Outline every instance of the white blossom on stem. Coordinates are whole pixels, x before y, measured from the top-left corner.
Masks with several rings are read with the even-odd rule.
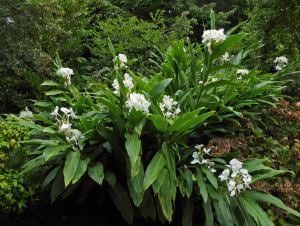
[[[135,109],[137,111],[141,111],[147,114],[149,113],[149,108],[151,104],[150,102],[146,100],[145,96],[143,94],[135,93],[131,93],[129,96],[129,97],[125,104],[126,104],[126,107],[130,110],[128,111],[132,111],[132,109]]]

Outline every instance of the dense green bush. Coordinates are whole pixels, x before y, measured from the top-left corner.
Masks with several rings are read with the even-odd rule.
[[[21,211],[25,208],[27,203],[33,195],[33,191],[34,187],[30,182],[29,178],[21,174],[21,167],[24,163],[26,157],[26,153],[24,149],[22,149],[20,142],[28,140],[30,138],[29,131],[26,127],[17,125],[8,119],[0,121],[0,212],[5,213],[17,212]]]
[[[52,200],[70,195],[74,189],[83,189],[86,180],[92,180],[103,188],[101,191],[108,194],[126,221],[131,225],[136,214],[162,222],[174,220],[173,213],[180,210],[179,205],[184,206],[181,219],[184,226],[192,225],[193,216],[198,207],[202,206],[200,212],[206,225],[214,225],[215,221],[222,225],[275,225],[259,203],[270,203],[298,217],[299,213],[284,205],[281,200],[270,194],[249,190],[251,183],[270,178],[289,171],[282,169],[276,170],[264,165],[264,159],[248,159],[243,163],[237,160],[239,152],[228,155],[214,156],[206,146],[208,134],[223,132],[227,122],[239,123],[244,116],[254,119],[265,107],[274,106],[274,101],[282,97],[280,91],[285,85],[278,80],[278,74],[265,74],[258,71],[244,69],[241,65],[242,53],[230,57],[231,49],[238,46],[245,34],[240,34],[224,36],[222,29],[204,32],[202,45],[178,41],[168,48],[158,73],[144,75],[135,73],[129,69],[126,55],[122,54],[117,55],[112,46],[114,67],[112,85],[91,82],[87,90],[81,91],[71,84],[70,76],[74,72],[68,68],[60,68],[57,73],[65,80],[64,84],[49,80],[41,85],[51,88],[46,93],[49,101],[36,101],[37,113],[33,115],[32,121],[19,118],[19,124],[31,129],[32,139],[27,142],[29,149],[35,150],[32,154],[33,158],[25,164],[25,172],[40,166],[48,172],[43,185],[50,186]],[[214,29],[214,15],[211,13],[212,21],[211,25]],[[27,115],[33,114],[28,110]]]

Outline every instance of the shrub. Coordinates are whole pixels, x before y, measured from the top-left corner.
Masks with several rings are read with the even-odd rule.
[[[241,67],[242,52],[231,58],[224,54],[240,42],[245,34],[224,35],[222,30],[211,30],[204,34],[203,44],[184,44],[184,41],[175,42],[167,51],[159,73],[147,76],[137,75],[128,68],[126,54],[116,54],[110,45],[114,58],[114,79],[111,86],[106,84],[90,83],[88,90],[80,91],[70,83],[70,70],[60,70],[64,85],[53,81],[45,81],[42,85],[51,88],[46,93],[49,101],[37,101],[36,106],[40,111],[33,115],[32,121],[19,119],[19,124],[31,128],[33,138],[27,142],[35,157],[25,164],[25,171],[41,166],[48,171],[43,184],[51,187],[51,195],[52,201],[60,196],[66,197],[75,189],[84,186],[84,181],[92,180],[104,189],[100,190],[108,194],[126,221],[132,225],[135,213],[156,220],[172,222],[174,210],[179,210],[178,204],[182,206],[182,222],[184,226],[191,225],[196,206],[202,206],[201,214],[205,217],[205,225],[213,225],[215,221],[222,225],[275,225],[260,205],[261,201],[270,203],[298,217],[298,212],[284,205],[282,201],[270,194],[249,190],[251,183],[266,179],[289,171],[280,169],[276,170],[264,165],[265,159],[248,159],[243,163],[238,160],[239,153],[215,157],[205,145],[207,134],[221,132],[227,122],[234,122],[238,124],[242,117],[253,117],[260,113],[262,107],[273,106],[273,101],[281,97],[280,90],[284,87],[275,74],[264,74],[255,70],[249,71]],[[214,28],[214,16],[212,12],[212,28]]]
[[[26,153],[24,149],[22,149],[20,142],[30,139],[28,128],[19,125],[13,124],[13,122],[8,119],[6,120],[0,121],[0,211],[3,213],[9,213],[22,211],[26,207],[26,203],[30,200],[33,195],[34,186],[30,182],[29,178],[21,174],[20,169],[21,166],[24,162],[26,157]]]

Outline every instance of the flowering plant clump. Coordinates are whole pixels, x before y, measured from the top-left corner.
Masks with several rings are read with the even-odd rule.
[[[173,118],[178,115],[181,111],[179,107],[176,105],[178,104],[176,100],[175,102],[174,99],[167,95],[164,95],[162,100],[160,104],[159,105],[161,110],[163,114],[166,118]]]
[[[252,180],[252,178],[247,169],[242,168],[243,163],[239,161],[236,159],[232,159],[227,166],[228,168],[224,170],[223,171],[219,176],[220,180],[222,181],[226,181],[227,186],[229,193],[230,191],[230,196],[234,196],[236,195],[247,188],[251,189],[250,184]]]
[[[287,66],[288,62],[288,59],[284,56],[279,56],[281,57],[276,57],[274,61],[275,65],[275,69],[278,71],[284,70],[282,69]]]
[[[265,160],[251,159],[242,163],[235,159],[226,165],[227,156],[212,157],[209,148],[194,144],[195,139],[205,143],[206,137],[215,135],[226,130],[226,125],[234,123],[241,125],[240,120],[244,118],[255,120],[262,109],[256,106],[266,107],[273,104],[274,100],[282,98],[280,91],[285,85],[276,80],[278,76],[254,71],[248,74],[246,79],[236,82],[236,68],[241,66],[241,53],[231,57],[234,64],[219,65],[220,57],[241,41],[245,34],[225,36],[222,29],[207,31],[203,36],[204,45],[187,43],[180,40],[169,47],[159,68],[160,72],[149,75],[135,74],[127,65],[127,57],[123,54],[116,54],[111,44],[114,62],[113,77],[109,85],[91,82],[85,90],[81,92],[74,86],[64,86],[51,81],[45,81],[42,85],[53,89],[46,92],[47,100],[35,102],[36,110],[40,109],[40,113],[34,114],[31,122],[17,117],[19,123],[32,129],[33,138],[27,142],[30,150],[36,150],[30,155],[32,159],[25,164],[24,169],[29,170],[38,167],[46,167],[48,173],[43,184],[51,188],[51,200],[68,195],[77,189],[93,189],[89,186],[101,186],[100,195],[108,195],[130,226],[133,222],[136,212],[145,217],[155,220],[173,222],[174,208],[179,210],[178,203],[183,204],[182,221],[184,226],[192,225],[194,205],[201,208],[205,216],[205,225],[273,225],[271,219],[260,206],[259,202],[269,202],[296,216],[300,216],[298,212],[287,207],[273,195],[249,190],[250,183],[288,172],[284,170],[276,170],[264,165]],[[210,53],[209,45],[213,45],[215,51]],[[232,153],[233,157],[237,157],[239,153]],[[191,150],[190,146],[195,146],[195,150]],[[57,106],[70,106],[69,108]]]

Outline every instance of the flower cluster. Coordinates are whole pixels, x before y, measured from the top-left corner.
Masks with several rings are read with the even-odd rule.
[[[131,111],[134,109],[137,111],[141,111],[147,114],[149,113],[149,108],[151,104],[150,102],[146,100],[145,96],[143,94],[132,92],[134,93],[130,93],[128,98],[125,104],[127,108]],[[126,55],[122,54],[117,54],[119,55],[115,57],[114,61],[116,68],[126,68],[127,59]],[[133,82],[133,78],[127,73],[125,73],[123,82],[124,87],[130,91],[132,90],[134,86]],[[115,94],[118,95],[120,94],[120,85],[117,79],[114,79],[113,83],[112,85],[115,90],[114,91]]]
[[[236,74],[240,76],[236,79],[239,80],[243,79],[242,78],[242,76],[244,76],[248,74],[249,74],[249,70],[247,69],[241,69],[237,70]]]
[[[133,89],[134,86],[132,77],[127,73],[124,74],[124,79],[123,81],[124,87],[128,89],[129,90]],[[114,79],[113,83],[112,85],[115,90],[114,93],[118,95],[120,94],[120,87],[117,79]]]
[[[19,115],[20,118],[27,120],[32,120],[33,116],[33,114],[28,108],[27,106],[25,109],[26,110],[21,111]]]
[[[174,101],[174,99],[167,95],[164,95],[162,100],[160,104],[159,105],[161,110],[163,114],[166,118],[173,118],[181,112],[181,110],[177,105],[177,101]]]
[[[59,108],[57,105],[54,110],[54,111],[49,115],[54,116],[58,123],[59,127],[58,131],[66,136],[66,139],[69,143],[77,145],[79,140],[80,139],[84,137],[81,132],[77,129],[72,129],[72,124],[70,123],[70,119],[74,119],[78,118],[74,112],[72,108],[67,108],[63,107]]]
[[[208,30],[204,31],[203,35],[202,36],[202,43],[206,44],[206,45],[208,48],[209,53],[212,53],[212,47],[214,43],[218,43],[224,41],[226,39],[226,35],[224,33],[224,29],[220,29],[218,30],[214,29],[212,30]]]
[[[137,111],[141,111],[147,114],[149,113],[149,108],[151,104],[150,102],[146,100],[145,96],[143,94],[135,93],[131,93],[129,96],[128,100],[126,102],[126,107],[130,109],[129,110],[130,112],[133,108]]]
[[[281,57],[276,57],[274,61],[275,65],[275,69],[278,71],[280,71],[285,67],[286,67],[288,63],[288,59],[284,56],[279,56]]]
[[[221,62],[224,63],[230,61],[230,56],[228,52],[224,52],[226,53],[222,55],[220,59]]]
[[[204,158],[205,155],[210,155],[211,148],[205,148],[203,144],[199,144],[201,145],[197,145],[194,147],[198,150],[192,153],[193,160],[191,162],[191,164],[195,164],[206,165],[209,170],[214,173],[216,171],[214,167],[214,165],[215,163],[209,160]]]
[[[15,23],[15,20],[11,17],[6,17],[5,22],[6,20],[6,24],[11,24]]]
[[[247,169],[245,169],[241,166],[244,164],[236,159],[232,159],[229,163],[229,165],[225,165],[228,167],[219,175],[220,180],[222,181],[226,181],[227,187],[230,194],[230,196],[234,196],[247,188],[251,189],[250,184],[252,182],[252,178]]]
[[[218,30],[214,29],[212,30],[208,30],[204,31],[204,32],[202,36],[202,43],[215,42],[217,43],[225,40],[226,39],[226,35],[224,33],[224,29],[220,29]]]
[[[66,86],[71,85],[71,75],[75,74],[74,73],[72,69],[68,68],[60,68],[57,70],[57,74],[62,77],[65,81],[64,85]]]
[[[126,67],[127,61],[127,56],[124,54],[118,54],[114,59],[113,61],[115,65],[116,68],[126,68],[127,66]]]

